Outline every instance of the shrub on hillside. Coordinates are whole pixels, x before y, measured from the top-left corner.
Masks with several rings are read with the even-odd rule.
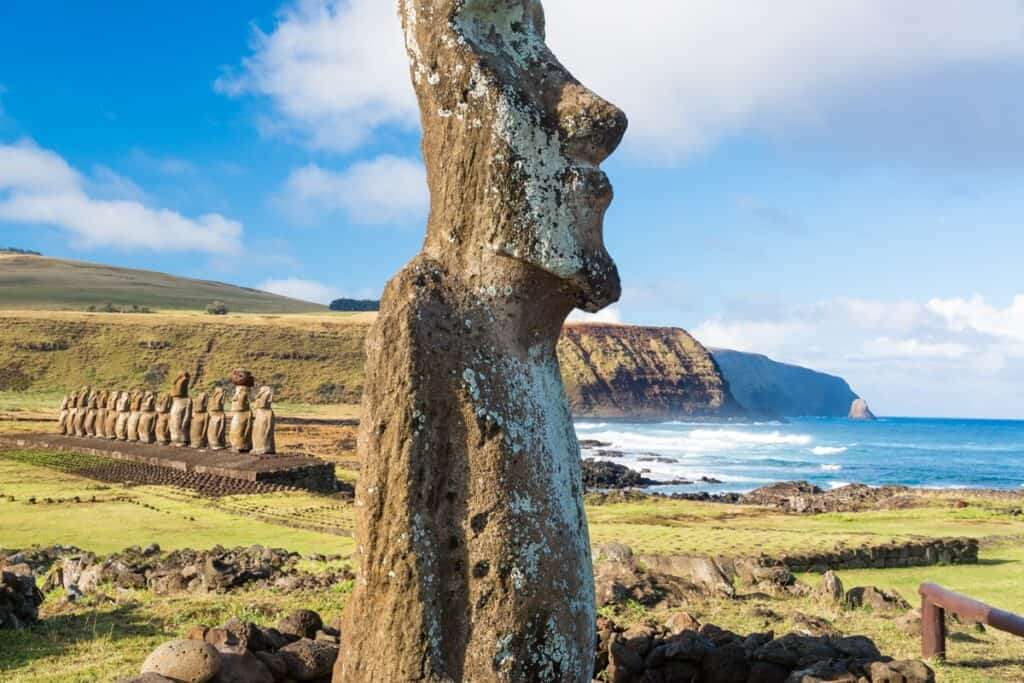
[[[354,312],[359,311],[378,311],[380,306],[380,302],[376,300],[359,300],[342,298],[332,301],[329,307],[332,311]]]
[[[229,313],[229,309],[225,303],[219,301],[215,301],[207,305],[206,309],[206,313],[212,315],[225,315]]]

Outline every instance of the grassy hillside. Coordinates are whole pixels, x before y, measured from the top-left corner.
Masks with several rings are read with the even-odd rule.
[[[211,281],[195,280],[154,272],[37,256],[0,253],[0,308],[24,310],[84,310],[91,305],[99,307],[109,303],[119,306],[137,306],[155,309],[186,310],[203,310],[212,301],[222,301],[233,312],[268,313],[292,313],[325,312],[327,307],[255,290]]]

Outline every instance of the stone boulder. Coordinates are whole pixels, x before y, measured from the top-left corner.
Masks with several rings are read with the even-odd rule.
[[[852,608],[866,608],[878,611],[905,611],[911,609],[911,605],[896,591],[882,589],[872,586],[866,587],[856,587],[849,590],[846,595],[846,604]]]
[[[339,647],[331,643],[303,638],[280,649],[277,654],[282,658],[290,676],[298,681],[312,681],[330,674],[338,657]]]
[[[38,607],[43,601],[43,595],[36,585],[36,578],[28,564],[16,564],[0,569],[0,629],[20,629],[38,620]]]
[[[145,661],[141,670],[141,674],[154,673],[182,683],[205,683],[212,680],[221,670],[221,655],[214,647],[201,640],[180,639],[163,644],[153,651]]]
[[[815,596],[827,602],[843,602],[845,595],[844,588],[842,582],[839,578],[833,571],[829,570],[823,576],[821,581],[815,591]]]

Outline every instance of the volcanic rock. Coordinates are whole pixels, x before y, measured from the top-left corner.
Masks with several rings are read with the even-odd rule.
[[[861,398],[858,398],[852,403],[848,417],[849,420],[868,421],[873,421],[877,419],[870,409],[866,400]]]
[[[203,641],[180,639],[163,644],[151,653],[142,666],[141,674],[156,673],[183,683],[207,683],[220,671],[221,663],[220,655],[214,647]]]

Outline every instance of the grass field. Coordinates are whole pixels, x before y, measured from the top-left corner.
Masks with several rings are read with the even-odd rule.
[[[153,309],[175,309],[203,311],[208,304],[217,301],[225,303],[231,311],[257,313],[291,313],[324,312],[327,308],[321,305],[218,282],[190,279],[154,272],[37,256],[0,254],[0,308],[42,310],[83,310],[90,305],[143,306]]]

